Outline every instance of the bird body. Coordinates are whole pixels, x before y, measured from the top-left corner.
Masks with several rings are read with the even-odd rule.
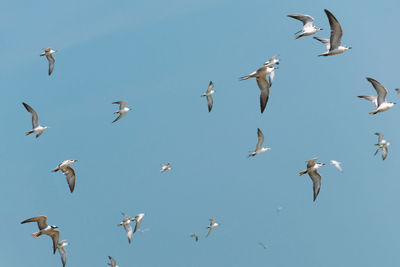
[[[40,54],[40,56],[46,56],[47,59],[49,63],[49,66],[48,75],[52,75],[50,74],[52,73],[54,68],[55,60],[52,54],[56,52],[56,51],[50,48],[46,48],[44,52],[45,53]]]
[[[131,108],[127,108],[126,106],[127,102],[125,101],[118,101],[111,103],[114,104],[119,104],[120,106],[119,110],[113,113],[115,114],[119,114],[119,115],[112,123],[116,122],[117,121],[123,117],[125,116],[128,111],[132,110]]]
[[[334,165],[341,173],[343,171],[340,165],[342,163],[335,160],[330,160],[330,165]]]
[[[160,172],[163,173],[171,170],[171,164],[169,163],[166,165],[161,164],[161,168]]]
[[[76,177],[74,169],[70,167],[71,164],[77,161],[78,160],[66,160],[61,163],[54,169],[53,168],[52,172],[56,172],[60,170],[62,171],[65,176],[70,189],[71,194],[74,190],[75,185],[75,181]]]
[[[286,16],[302,21],[301,22],[303,23],[303,27],[304,28],[295,34],[301,33],[295,37],[298,39],[304,36],[309,36],[314,34],[318,32],[323,29],[313,26],[314,18],[308,15],[304,14],[290,14]]]
[[[202,94],[201,97],[206,97],[208,104],[208,108],[209,112],[211,112],[213,105],[213,101],[212,94],[214,94],[215,90],[213,90],[214,86],[213,82],[211,80],[207,89],[206,93]]]
[[[124,226],[128,240],[129,243],[131,243],[132,239],[133,231],[131,226],[130,225],[131,222],[135,221],[135,218],[132,218],[127,215],[124,213],[121,214],[125,217],[124,218],[122,222],[117,225],[120,226]]]
[[[378,147],[375,153],[373,154],[376,155],[381,149],[382,151],[382,160],[385,160],[387,156],[388,152],[388,147],[391,143],[383,139],[384,135],[380,133],[376,133],[374,134],[378,136],[378,143],[374,145]]]
[[[206,227],[208,230],[209,228],[209,230],[206,236],[207,238],[210,235],[214,228],[215,228],[220,225],[216,222],[216,218],[211,218],[210,221],[210,225]]]
[[[264,136],[261,130],[258,127],[257,131],[258,141],[256,147],[257,148],[248,155],[249,157],[253,157],[257,155],[265,152],[271,149],[272,148],[267,147],[263,147],[264,137]]]
[[[29,131],[25,133],[25,135],[29,135],[33,133],[35,133],[37,139],[43,132],[43,131],[51,127],[47,126],[42,127],[44,126],[39,125],[38,119],[38,115],[34,109],[30,106],[27,104],[23,102],[23,105],[30,114],[31,112],[32,120],[32,130]]]
[[[307,162],[307,168],[306,170],[299,173],[300,176],[304,174],[308,173],[310,177],[313,182],[313,188],[314,196],[313,201],[315,201],[318,195],[320,190],[322,177],[321,176],[317,171],[321,166],[326,165],[322,163],[316,163],[317,158],[313,158]]]
[[[386,88],[380,83],[374,79],[367,77],[366,79],[372,84],[377,93],[377,96],[368,96],[362,95],[357,97],[362,98],[372,102],[376,108],[374,111],[368,113],[371,114],[375,114],[386,111],[392,108],[396,103],[392,102],[387,102],[386,97],[388,92]]]

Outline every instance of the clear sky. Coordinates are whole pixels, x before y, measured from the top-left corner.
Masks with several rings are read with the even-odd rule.
[[[398,172],[400,157],[398,107],[371,117],[372,105],[356,95],[376,93],[364,77],[373,77],[389,89],[388,101],[400,102],[393,88],[400,87],[398,69],[400,36],[397,31],[400,1],[230,1],[226,0],[86,1],[65,1],[6,1],[0,10],[0,77],[2,90],[0,118],[2,122],[0,212],[0,248],[3,266],[61,266],[59,255],[52,255],[50,238],[44,236],[35,240],[30,234],[38,230],[35,224],[20,225],[21,220],[38,215],[47,215],[49,224],[60,226],[61,238],[69,241],[67,266],[106,266],[108,254],[113,256],[120,267],[146,266],[302,266],[306,267],[337,266],[399,266],[400,181]],[[285,16],[291,13],[309,13],[323,30],[317,36],[329,38],[329,24],[323,8],[330,10],[340,22],[344,32],[342,43],[354,47],[344,54],[326,58],[316,57],[326,48],[310,36],[295,41],[294,33],[302,28],[301,22]],[[239,77],[253,72],[274,54],[280,54],[281,64],[276,73],[266,111],[260,115],[259,90],[255,80],[239,81]],[[332,159],[343,162],[343,174],[331,166],[321,167],[322,185],[317,201],[312,202],[312,183],[309,177],[297,175],[306,167],[305,161],[315,157],[326,164]],[[116,226],[122,220],[121,211],[133,216],[145,212],[142,228],[150,231],[134,234],[133,243],[129,245],[123,228]],[[75,192],[70,194],[63,174],[49,172],[65,159],[75,159],[76,183]],[[38,139],[23,134],[31,128],[30,114],[21,105],[25,101],[38,112],[40,124],[52,126]],[[377,138],[374,132],[381,132],[392,142],[386,161],[374,155]],[[266,145],[273,149],[253,158],[246,158],[257,142],[257,127],[263,131]],[[47,75],[47,60],[38,56],[46,46],[56,49],[56,64],[52,76]],[[117,107],[111,102],[125,99],[133,110],[117,123],[111,124]],[[214,109],[208,114],[206,100],[200,97],[211,79],[215,83]],[[206,239],[208,220],[214,216],[221,225]],[[172,162],[172,171],[160,174],[160,163]],[[194,231],[201,239],[196,243],[188,235]],[[268,249],[263,249],[258,242],[266,244]]]

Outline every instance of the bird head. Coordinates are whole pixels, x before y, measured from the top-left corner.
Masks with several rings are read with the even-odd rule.
[[[52,127],[49,126],[45,126],[44,129],[48,129]]]
[[[54,229],[58,228],[58,226],[52,225],[51,224],[51,228]]]

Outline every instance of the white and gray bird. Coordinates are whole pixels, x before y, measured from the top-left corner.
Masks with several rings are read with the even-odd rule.
[[[208,111],[211,112],[213,105],[213,101],[212,94],[216,93],[215,92],[215,90],[213,90],[214,86],[213,82],[211,80],[207,89],[206,93],[202,94],[201,97],[203,97],[205,96],[207,100],[208,104]]]
[[[130,223],[135,221],[135,218],[132,218],[127,215],[124,213],[121,214],[125,217],[124,218],[118,225],[119,226],[124,226],[128,240],[129,243],[131,243],[132,239],[133,231],[131,226]]]
[[[269,248],[262,242],[257,243],[265,249]]]
[[[64,247],[68,245],[70,245],[65,241],[67,240],[63,240],[57,243],[57,248],[59,252],[63,266],[64,267],[65,267],[66,263],[66,251]]]
[[[368,96],[362,95],[357,97],[362,98],[368,100],[372,102],[376,108],[374,111],[368,113],[371,114],[377,114],[377,113],[386,111],[393,107],[396,103],[386,101],[386,97],[388,92],[387,90],[382,84],[375,80],[371,78],[367,77],[366,79],[372,84],[377,93],[377,96]]]
[[[330,160],[330,165],[334,165],[340,172],[343,172],[342,167],[339,165],[342,163],[335,160]]]
[[[23,102],[23,105],[30,114],[31,112],[32,120],[32,130],[29,131],[24,134],[29,135],[35,133],[37,139],[43,132],[43,131],[51,127],[49,126],[43,126],[39,125],[38,119],[38,115],[34,109],[27,104]]]
[[[304,174],[308,173],[310,177],[313,182],[313,188],[314,196],[313,201],[315,201],[319,193],[321,185],[321,181],[322,177],[321,176],[317,171],[321,166],[326,165],[322,163],[316,163],[317,158],[313,158],[307,162],[307,168],[306,170],[299,173],[300,176]]]
[[[108,257],[110,261],[110,263],[106,263],[110,266],[113,267],[120,267],[117,265],[116,264],[115,258],[114,260],[111,256],[108,256]]]
[[[273,66],[273,65],[268,64],[261,67],[256,71],[248,75],[241,77],[240,80],[245,80],[251,78],[256,78],[257,83],[260,90],[260,103],[261,113],[263,113],[265,109],[268,102],[270,92],[270,88],[272,84],[274,77],[274,70],[279,68]],[[269,75],[268,80],[267,79],[266,75]]]
[[[373,154],[375,155],[380,151],[378,150],[382,150],[382,160],[385,160],[387,156],[388,152],[388,147],[391,143],[383,139],[383,137],[384,135],[380,133],[376,133],[374,134],[378,136],[378,143],[374,145],[378,147],[375,153]]]
[[[328,18],[330,25],[331,32],[330,35],[330,39],[327,39],[315,37],[314,38],[319,41],[326,45],[328,51],[322,54],[318,55],[319,56],[330,56],[339,54],[343,53],[348,50],[352,48],[348,46],[343,46],[341,45],[341,41],[343,33],[341,26],[338,21],[332,13],[326,9],[324,10]]]
[[[210,225],[206,227],[208,230],[209,228],[209,230],[206,236],[207,238],[210,235],[214,228],[215,228],[220,225],[216,222],[216,218],[212,217],[214,218],[209,219],[210,223]]]
[[[111,103],[114,104],[119,104],[120,106],[118,111],[114,112],[114,114],[119,114],[119,115],[112,123],[116,122],[117,121],[123,117],[124,116],[125,116],[128,111],[132,110],[133,109],[129,108],[126,107],[127,101],[118,101]]]
[[[49,63],[48,75],[52,75],[50,74],[52,73],[54,68],[55,60],[52,54],[56,52],[56,51],[50,48],[45,48],[44,51],[45,52],[39,55],[42,56],[46,56],[47,59]]]
[[[314,18],[308,15],[304,14],[290,14],[286,16],[299,20],[303,23],[303,27],[302,30],[299,31],[294,34],[300,34],[296,36],[296,39],[298,39],[304,36],[309,36],[314,34],[318,32],[323,29],[314,26],[313,24],[314,22]]]
[[[198,242],[199,238],[197,234],[193,233],[189,235],[191,236],[190,237],[195,239],[196,242]]]
[[[169,163],[165,164],[167,165],[161,164],[161,168],[160,172],[163,173],[171,170],[171,164]]]
[[[264,136],[261,130],[258,127],[257,131],[258,141],[256,145],[256,149],[249,154],[248,157],[253,157],[257,155],[265,152],[271,149],[272,148],[267,147],[263,147],[264,137]]]
[[[70,189],[71,194],[74,190],[75,185],[75,181],[76,177],[74,169],[70,167],[71,164],[77,161],[78,160],[66,160],[61,163],[54,169],[53,168],[52,172],[56,172],[60,170],[62,171],[62,172],[65,176]]]
[[[57,248],[57,246],[59,238],[59,231],[55,230],[59,226],[52,225],[48,225],[47,222],[47,217],[45,216],[37,216],[25,220],[20,223],[23,224],[31,222],[36,222],[40,232],[36,232],[31,235],[35,238],[37,238],[42,235],[47,235],[51,237],[53,241],[53,254],[54,254]]]

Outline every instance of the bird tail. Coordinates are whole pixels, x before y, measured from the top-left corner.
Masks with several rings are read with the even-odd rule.
[[[294,38],[297,39],[298,39],[304,35],[301,34],[299,35],[298,35]]]
[[[42,234],[40,232],[36,232],[31,235],[35,238],[37,238]]]
[[[374,111],[370,112],[368,113],[370,114],[377,114],[377,110]]]
[[[206,95],[206,94],[202,94],[201,97],[207,96]]]
[[[243,76],[238,79],[242,80],[245,80],[251,78],[251,75],[245,75],[247,76]]]
[[[303,171],[298,174],[301,176],[307,173],[307,170]]]
[[[26,136],[31,134],[35,131],[32,130],[25,133]]]

